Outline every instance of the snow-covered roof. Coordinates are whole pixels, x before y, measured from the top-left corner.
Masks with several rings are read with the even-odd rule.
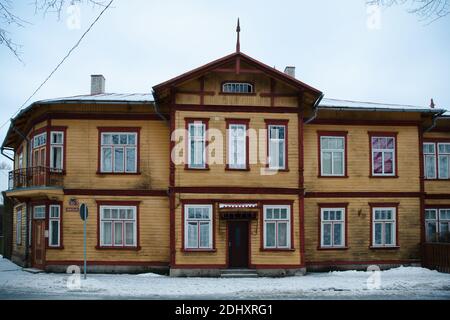
[[[338,109],[343,110],[348,109],[357,110],[380,111],[404,111],[427,112],[438,113],[444,110],[442,109],[432,109],[428,107],[407,105],[399,104],[390,104],[370,102],[366,102],[346,100],[325,98],[320,101],[318,107],[321,109]]]
[[[49,99],[37,101],[34,103],[39,104],[55,103],[62,102],[94,102],[98,103],[103,102],[130,102],[139,103],[137,102],[147,103],[154,102],[153,94],[149,93],[126,93],[122,94],[116,93],[103,93],[105,94],[89,95],[82,95]]]

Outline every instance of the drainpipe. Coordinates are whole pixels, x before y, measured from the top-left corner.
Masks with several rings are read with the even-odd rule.
[[[429,127],[423,130],[423,133],[429,132],[430,131],[435,128],[435,127],[437,124],[437,119],[442,115],[446,112],[445,111],[441,111],[439,114],[435,115],[432,119],[432,125]]]
[[[158,106],[158,102],[155,100],[153,104],[153,107],[156,114],[168,125],[169,125],[169,122],[167,118],[161,113],[160,112]]]
[[[14,152],[14,149],[12,148],[5,147],[1,147],[1,154],[5,157],[12,161],[13,161],[15,160],[8,155],[9,154],[4,153],[5,150],[12,151]]]
[[[321,94],[314,104],[313,107],[314,111],[314,115],[308,119],[304,121],[304,124],[307,124],[314,120],[317,117],[318,113],[318,106],[321,100],[323,99],[324,95],[322,92]]]

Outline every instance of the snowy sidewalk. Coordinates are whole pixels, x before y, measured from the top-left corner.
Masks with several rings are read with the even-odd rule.
[[[171,298],[175,299],[192,298],[213,298],[236,299],[243,298],[288,299],[305,298],[310,299],[315,297],[322,298],[358,299],[368,297],[377,297],[383,299],[398,296],[406,298],[433,298],[450,299],[450,275],[422,268],[408,267],[402,267],[380,272],[376,274],[360,271],[352,271],[321,273],[310,273],[305,276],[278,278],[250,278],[232,279],[210,278],[173,278],[149,273],[137,275],[117,275],[95,274],[89,275],[87,280],[80,279],[78,288],[74,277],[67,274],[29,274],[8,260],[0,258],[0,298],[19,297],[21,293],[26,293],[37,297],[56,296],[60,298],[71,298],[75,296],[95,298]]]

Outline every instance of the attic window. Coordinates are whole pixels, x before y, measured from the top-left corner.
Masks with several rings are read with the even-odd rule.
[[[254,92],[254,88],[252,84],[244,82],[224,82],[222,86],[222,92],[225,93],[252,93]]]

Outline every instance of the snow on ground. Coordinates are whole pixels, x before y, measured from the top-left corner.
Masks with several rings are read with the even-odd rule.
[[[96,274],[89,275],[87,280],[81,279],[79,288],[73,277],[67,274],[54,274],[44,273],[34,274],[26,272],[16,265],[5,259],[0,259],[0,293],[26,292],[32,294],[56,294],[62,296],[75,293],[90,294],[94,297],[122,297],[126,298],[153,297],[173,298],[182,297],[226,297],[230,298],[249,297],[263,297],[267,298],[280,296],[289,297],[309,297],[329,295],[360,297],[373,294],[387,298],[391,294],[398,294],[416,296],[420,293],[432,294],[445,292],[445,296],[450,298],[450,275],[422,268],[412,267],[401,267],[376,273],[360,271],[349,271],[322,273],[309,273],[305,276],[278,278],[240,278],[236,279],[210,278],[174,278],[150,273],[135,275],[118,275]]]

